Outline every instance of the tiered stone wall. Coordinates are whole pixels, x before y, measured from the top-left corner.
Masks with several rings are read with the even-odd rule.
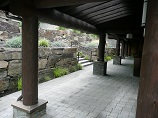
[[[93,48],[85,47],[80,45],[78,48],[78,51],[83,53],[84,55],[88,55],[90,58],[91,54],[91,50],[92,52],[92,60],[96,60],[97,58],[98,53],[97,55],[98,51],[98,49],[97,48]],[[106,48],[105,50],[105,54],[108,55],[112,56],[115,55],[115,48]]]
[[[39,81],[43,81],[42,78],[43,80],[45,76],[49,76],[49,77],[53,78],[53,69],[56,67],[68,67],[68,68],[77,64],[77,60],[76,55],[77,49],[75,48],[39,48],[39,62],[38,60],[39,68]],[[7,91],[12,91],[17,89],[17,81],[21,76],[21,70],[22,54],[21,49],[11,49],[8,48],[4,49],[0,49],[0,93]]]

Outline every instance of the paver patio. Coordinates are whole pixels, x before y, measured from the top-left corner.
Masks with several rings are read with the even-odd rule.
[[[85,67],[83,70],[76,72],[70,74],[50,81],[43,83],[39,85],[39,98],[41,99],[48,100],[47,109],[47,114],[41,118],[69,118],[73,117],[78,118],[135,118],[137,96],[139,83],[139,78],[133,77],[133,73],[131,64],[133,64],[133,60],[129,58],[122,60],[122,65],[113,65],[111,60],[108,63],[107,76],[98,76],[92,74],[92,66]],[[13,110],[10,104],[15,101],[20,96],[21,92],[17,92],[12,94],[11,94],[4,97],[0,98],[0,118],[11,118]]]

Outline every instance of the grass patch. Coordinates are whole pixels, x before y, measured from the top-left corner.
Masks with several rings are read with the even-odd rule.
[[[55,68],[53,72],[55,78],[60,77],[64,75],[67,75],[69,72],[67,68]]]
[[[22,46],[22,40],[20,36],[18,37],[14,37],[11,39],[6,41],[6,47],[13,48],[21,48]]]
[[[43,38],[39,39],[38,44],[39,47],[49,47],[50,43],[50,41],[46,39],[41,39]]]
[[[76,65],[69,68],[69,72],[74,72],[80,70],[82,70],[82,65],[80,64],[76,64]]]
[[[113,59],[112,58],[111,56],[105,56],[105,61],[109,61]]]
[[[47,81],[51,80],[51,77],[50,76],[46,76],[45,75],[44,80]]]
[[[22,90],[22,78],[19,78],[18,81],[18,89],[19,91]]]
[[[86,56],[85,54],[84,59],[89,60],[90,60],[90,58],[87,54]]]

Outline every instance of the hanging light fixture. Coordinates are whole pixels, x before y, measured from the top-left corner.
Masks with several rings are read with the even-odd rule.
[[[127,40],[128,39],[132,39],[133,38],[133,34],[130,34],[130,33],[126,35]]]
[[[147,0],[144,0],[143,10],[142,19],[142,26],[145,27],[146,20],[147,8]]]

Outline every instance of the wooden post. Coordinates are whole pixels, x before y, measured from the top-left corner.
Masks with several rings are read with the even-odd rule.
[[[142,57],[141,74],[141,79],[140,84],[138,97],[137,104],[137,109],[136,118],[158,118],[158,71],[158,41],[157,43],[158,39],[158,0],[148,0],[148,8],[147,13],[146,28],[145,37],[143,51]]]
[[[22,22],[22,88],[23,104],[27,106],[32,105],[33,105],[37,104],[38,100],[38,18],[35,16],[24,16]]]
[[[104,33],[99,35],[99,40],[98,53],[98,59],[96,60],[100,61],[103,61],[104,63],[104,59],[105,45],[106,42],[105,35]]]
[[[126,46],[126,55],[128,58],[128,51],[129,43],[127,41]]]
[[[118,37],[116,45],[116,56],[120,56],[120,39]]]
[[[131,56],[131,41],[129,41],[128,46],[128,56]]]
[[[124,60],[125,56],[125,43],[123,39],[122,44],[121,52],[121,56]]]

